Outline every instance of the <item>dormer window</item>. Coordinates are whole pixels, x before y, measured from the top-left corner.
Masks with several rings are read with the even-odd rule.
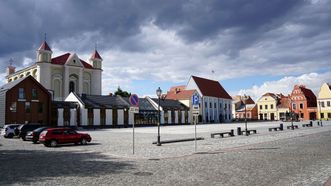
[[[73,63],[76,63],[76,60],[74,58]]]

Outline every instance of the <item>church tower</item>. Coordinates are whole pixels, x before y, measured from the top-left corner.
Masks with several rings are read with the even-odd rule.
[[[46,39],[41,45],[37,51],[37,62],[46,62],[50,63],[51,62],[51,58],[52,52],[46,41]]]
[[[96,49],[90,58],[89,60],[90,64],[94,67],[92,68],[101,69],[102,69],[102,62],[103,60],[97,51]]]

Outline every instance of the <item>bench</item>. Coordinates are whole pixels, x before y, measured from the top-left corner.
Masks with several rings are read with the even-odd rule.
[[[272,130],[277,131],[278,130],[283,131],[283,124],[281,123],[279,127],[273,127],[269,128],[270,133]]]
[[[312,127],[313,126],[312,123],[307,123],[309,124],[302,124],[302,127]]]
[[[160,141],[161,144],[171,143],[184,142],[191,141],[200,140],[204,140],[204,138],[202,137],[198,137],[196,138],[188,138],[180,139],[166,140]],[[152,144],[157,144],[156,140],[155,142],[152,142]]]
[[[252,134],[250,133],[256,134],[257,132],[257,130],[248,130],[247,129],[247,134]],[[241,131],[242,135],[244,133],[246,133],[246,130]]]
[[[292,129],[292,125],[288,125],[290,126],[287,126],[287,129]],[[298,125],[293,125],[293,128],[298,129]]]
[[[227,135],[226,134],[230,136],[234,136],[234,130],[229,131],[231,132],[221,132],[211,133],[211,138],[213,138],[217,135],[218,135],[222,138],[225,136],[223,135]]]

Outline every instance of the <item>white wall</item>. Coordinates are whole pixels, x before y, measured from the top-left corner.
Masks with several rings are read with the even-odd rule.
[[[112,111],[113,113],[112,109],[106,109],[106,125],[112,125],[113,124]]]
[[[100,124],[100,109],[93,109],[93,125],[95,126],[99,126]]]
[[[70,109],[70,126],[77,126],[76,117],[77,117],[76,113],[77,115],[76,109]]]
[[[117,125],[124,125],[124,110],[122,109],[118,109],[117,112],[117,117],[118,115],[117,121]]]
[[[58,111],[58,116],[57,123],[58,121],[58,126],[63,126],[64,124],[63,111],[65,111],[61,108],[59,108]]]
[[[83,126],[87,126],[88,124],[88,118],[87,109],[82,108],[81,111],[81,125]]]

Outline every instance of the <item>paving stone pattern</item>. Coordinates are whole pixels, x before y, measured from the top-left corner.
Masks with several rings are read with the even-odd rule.
[[[244,124],[228,124],[198,125],[198,135],[206,139],[198,142],[198,151],[194,152],[194,142],[188,142],[165,144],[159,147],[151,144],[156,140],[157,127],[136,128],[136,154],[132,155],[132,129],[111,129],[84,131],[90,133],[93,139],[92,143],[86,146],[65,145],[55,148],[47,148],[40,144],[34,144],[17,139],[8,139],[0,138],[0,185],[134,185],[322,185],[331,177],[331,122],[323,122],[325,127],[302,128],[294,130],[288,130],[273,132],[269,132],[267,128],[279,125],[279,122],[265,122],[261,123],[248,123],[249,129],[257,129],[259,133],[249,136],[240,136],[220,138],[210,138],[210,132],[224,131],[235,129],[240,126],[244,129]],[[194,126],[161,126],[161,140],[194,137]],[[285,127],[291,123],[284,123]]]

